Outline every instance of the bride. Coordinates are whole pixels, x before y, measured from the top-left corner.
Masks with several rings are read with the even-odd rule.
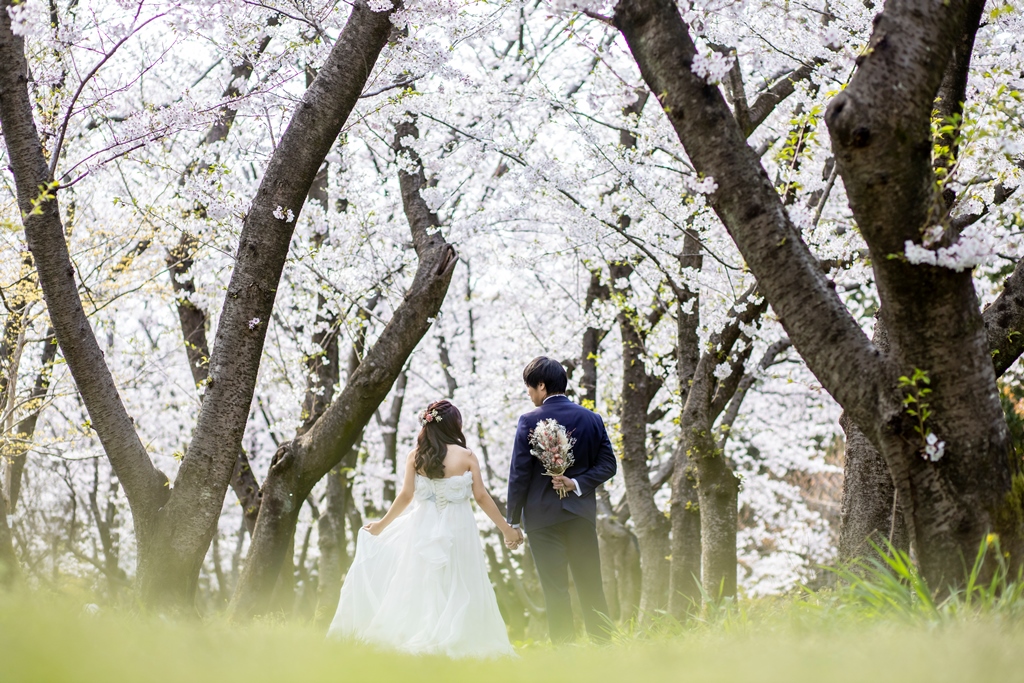
[[[384,517],[363,527],[359,532],[356,555],[342,587],[339,606],[327,635],[334,637],[349,637],[415,654],[442,654],[451,657],[491,657],[514,654],[488,575],[476,521],[469,500],[471,496],[503,533],[506,544],[514,548],[522,542],[522,534],[506,522],[482,482],[478,459],[466,447],[460,411],[447,400],[434,402],[419,416],[421,427],[415,448],[407,458],[402,489]],[[402,514],[415,499],[415,506],[406,514]]]

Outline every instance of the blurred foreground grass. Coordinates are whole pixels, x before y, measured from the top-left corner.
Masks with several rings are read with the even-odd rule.
[[[1024,680],[1024,659],[1020,652],[1024,631],[1019,620],[981,614],[945,622],[848,614],[835,604],[789,598],[753,602],[719,615],[713,622],[667,629],[645,637],[622,636],[615,645],[600,647],[585,645],[557,648],[532,644],[521,645],[519,660],[479,662],[396,655],[359,646],[325,641],[321,632],[308,626],[266,622],[237,627],[220,621],[172,621],[105,610],[90,616],[79,603],[59,602],[38,594],[16,597],[0,595],[0,682],[157,681],[237,683],[347,681],[618,681],[693,681],[878,682],[1009,681]]]

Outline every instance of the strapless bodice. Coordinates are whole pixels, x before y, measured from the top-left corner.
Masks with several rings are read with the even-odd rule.
[[[467,502],[472,495],[472,487],[473,483],[472,472],[468,471],[462,475],[448,478],[433,479],[417,474],[415,481],[415,498],[421,501],[433,500],[439,510],[443,510],[448,504]]]

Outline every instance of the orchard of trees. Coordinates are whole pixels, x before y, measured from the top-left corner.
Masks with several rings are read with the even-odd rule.
[[[569,397],[606,417],[620,473],[600,491],[598,524],[606,595],[613,620],[687,617],[705,601],[827,586],[830,565],[905,550],[937,592],[956,589],[982,547],[996,545],[979,572],[1024,565],[1024,388],[1017,358],[1024,349],[1021,186],[1024,152],[1024,8],[1008,0],[620,0],[616,2],[409,0],[217,0],[3,0],[0,15],[0,128],[3,138],[0,346],[0,585],[93,591],[106,603],[179,614],[225,612],[237,620],[278,612],[321,623],[332,616],[361,525],[386,511],[418,429],[415,412],[440,397],[458,404],[488,485],[502,506],[517,415],[529,408],[520,371],[534,355],[554,356],[570,371]],[[544,603],[529,552],[509,551],[490,529],[481,532],[501,610],[513,634],[538,633]]]

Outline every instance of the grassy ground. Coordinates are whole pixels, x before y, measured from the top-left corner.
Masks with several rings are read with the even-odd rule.
[[[494,662],[450,661],[440,658],[399,656],[349,644],[325,642],[321,633],[305,626],[262,623],[237,628],[221,622],[174,622],[104,610],[96,616],[84,614],[79,604],[58,603],[37,595],[19,599],[0,597],[0,680],[11,683],[101,681],[106,683],[155,681],[236,683],[346,681],[596,681],[690,681],[818,683],[861,682],[1024,681],[1024,661],[1020,649],[1024,633],[1019,621],[996,615],[963,616],[951,621],[871,617],[793,599],[754,603],[704,624],[645,637],[624,636],[614,645],[603,647],[580,645],[555,649],[534,644],[521,645],[519,660]]]

